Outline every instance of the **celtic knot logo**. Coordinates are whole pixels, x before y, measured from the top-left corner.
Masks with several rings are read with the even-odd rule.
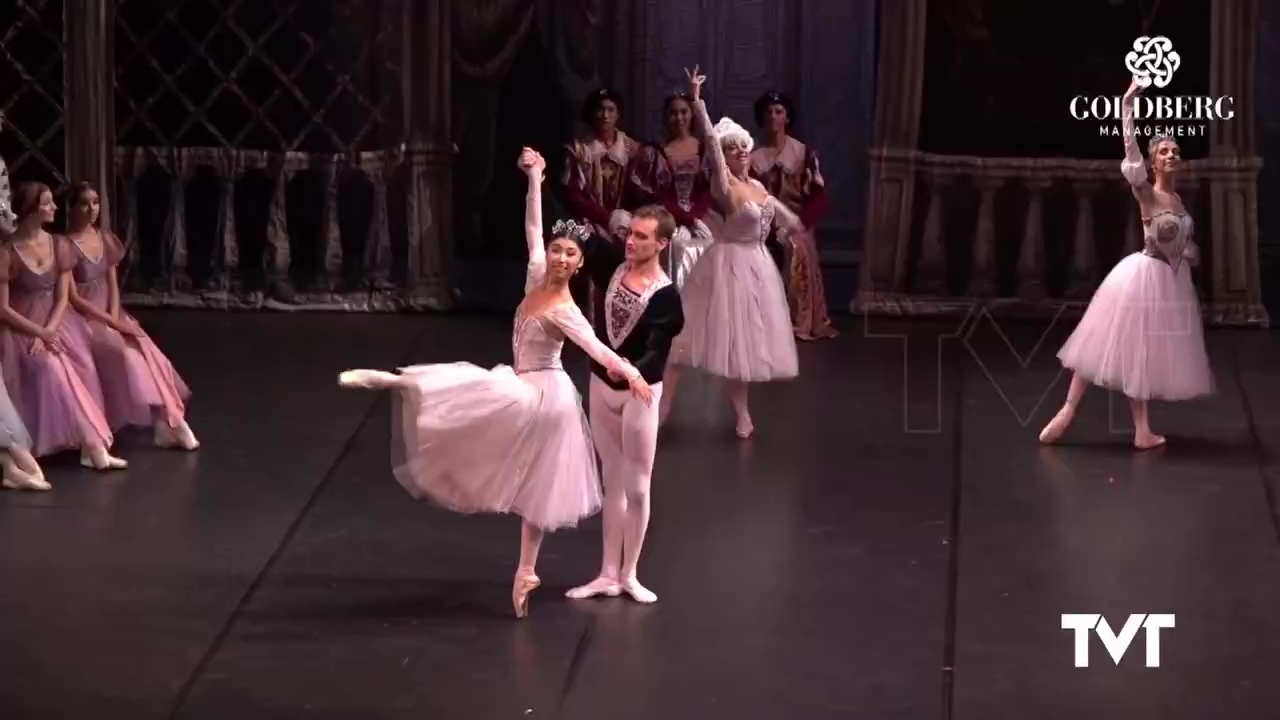
[[[1153,84],[1157,87],[1164,88],[1170,83],[1173,75],[1180,66],[1181,59],[1179,54],[1172,50],[1172,43],[1167,37],[1161,36],[1152,37],[1142,36],[1134,41],[1132,50],[1125,57],[1126,68],[1132,73],[1140,86],[1146,88]]]

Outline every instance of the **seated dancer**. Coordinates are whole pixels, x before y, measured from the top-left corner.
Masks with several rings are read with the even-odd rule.
[[[0,466],[3,470],[2,486],[7,489],[45,491],[50,490],[51,486],[47,481],[40,466],[31,452],[32,440],[4,384],[0,381]],[[12,210],[9,178],[6,164],[0,157],[0,242],[7,243],[11,234],[15,232],[17,219]],[[4,116],[0,113],[0,131],[3,130]]]
[[[791,232],[802,229],[798,218],[747,174],[752,138],[740,125],[725,117],[712,128],[700,91],[704,78],[696,69],[688,75],[698,122],[712,129],[713,140],[709,143],[713,170],[712,187],[725,219],[723,229],[692,271],[682,293],[686,322],[685,329],[673,344],[672,361],[664,377],[660,413],[662,421],[668,416],[679,373],[675,365],[690,365],[727,380],[729,396],[737,416],[736,433],[742,439],[752,436],[753,426],[748,407],[748,383],[794,378],[798,375],[797,351],[782,279],[763,244],[772,227],[779,227],[784,238]]]
[[[624,378],[631,393],[644,403],[652,402],[652,391],[638,370],[599,341],[569,292],[568,280],[584,266],[584,243],[590,228],[557,221],[550,244],[544,250],[542,237],[541,186],[546,163],[526,147],[518,163],[528,177],[526,232],[529,254],[524,300],[517,310],[513,331],[513,367],[498,366],[489,371],[467,362],[402,367],[399,374],[373,370],[348,370],[339,376],[342,387],[394,389],[393,442],[393,473],[414,498],[427,498],[453,511],[515,513],[523,519],[520,557],[513,584],[512,600],[516,617],[528,616],[528,595],[540,585],[535,567],[544,533],[575,525],[601,508],[600,481],[595,451],[577,390],[561,364],[561,350],[567,337],[619,378]]]
[[[1198,263],[1198,249],[1193,239],[1194,225],[1174,187],[1181,160],[1179,147],[1173,137],[1156,135],[1149,143],[1151,177],[1134,136],[1134,103],[1143,86],[1136,77],[1123,97],[1122,128],[1125,156],[1120,168],[1138,202],[1144,227],[1144,248],[1123,258],[1100,283],[1081,321],[1058,354],[1063,366],[1074,371],[1065,404],[1040,434],[1041,443],[1055,443],[1067,429],[1089,383],[1122,392],[1129,398],[1135,427],[1134,447],[1147,450],[1165,444],[1166,438],[1151,431],[1148,413],[1148,399],[1183,400],[1212,393],[1214,384],[1204,341],[1199,302],[1189,266]]]
[[[699,258],[712,241],[711,231],[703,220],[711,207],[711,170],[708,153],[702,138],[709,135],[709,128],[701,128],[698,135],[693,132],[692,98],[685,92],[666,97],[663,107],[665,133],[663,137],[646,145],[632,158],[627,171],[627,207],[636,207],[651,204],[660,204],[674,217],[678,226],[669,246],[669,267],[676,286],[681,287]]]
[[[56,209],[51,190],[41,183],[27,183],[18,188],[16,208],[19,226],[0,250],[0,320],[5,326],[0,332],[0,359],[4,382],[32,437],[31,451],[38,457],[77,447],[81,452],[81,464],[101,471],[126,468],[126,461],[112,456],[108,450],[114,440],[102,408],[102,392],[89,344],[90,329],[85,319],[69,308],[76,252],[67,238],[46,233],[41,226],[54,220]]]
[[[658,432],[658,409],[650,403],[639,402],[628,394],[627,383],[598,361],[593,361],[589,395],[591,431],[601,460],[604,489],[602,561],[598,578],[567,593],[570,598],[581,599],[599,595],[616,596],[624,592],[640,603],[653,603],[658,597],[637,580],[637,568],[650,516],[650,489]],[[650,385],[654,396],[661,397],[661,382],[673,338],[681,332],[684,324],[680,294],[660,265],[661,252],[670,243],[677,221],[662,206],[644,206],[633,212],[630,232],[623,248],[594,236],[587,244],[587,267],[595,284],[606,289],[595,312],[596,336],[636,366]]]
[[[90,344],[102,386],[105,413],[110,427],[115,430],[127,427],[153,427],[156,445],[194,451],[200,445],[185,419],[185,402],[190,398],[190,391],[169,361],[132,316],[121,308],[117,266],[124,256],[124,248],[114,235],[99,228],[100,199],[96,190],[87,182],[74,185],[69,194],[68,237],[77,253],[77,263],[73,272],[76,283],[71,294],[71,303],[78,312],[90,321]]]
[[[790,233],[791,256],[781,269],[787,287],[794,331],[797,339],[810,340],[838,337],[829,317],[815,230],[826,209],[827,197],[817,155],[813,149],[789,134],[794,122],[794,108],[789,98],[779,92],[767,92],[757,100],[754,107],[757,124],[767,132],[767,143],[754,149],[751,156],[751,175],[762,183],[768,192],[788,206],[800,219],[802,229]]]

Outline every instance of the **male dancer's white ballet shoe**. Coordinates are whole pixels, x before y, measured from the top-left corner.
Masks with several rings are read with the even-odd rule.
[[[127,460],[112,456],[105,447],[99,446],[93,448],[89,448],[82,451],[80,463],[83,467],[101,471],[118,470],[128,468]]]
[[[154,441],[157,446],[163,448],[175,448],[189,451],[193,451],[199,448],[200,444],[186,421],[182,420],[177,427],[170,427],[166,421],[158,420],[154,427]]]
[[[528,601],[530,593],[541,585],[540,580],[535,574],[528,572],[517,572],[513,582],[512,599],[515,616],[522,619],[528,616]]]
[[[1060,439],[1072,422],[1074,413],[1070,409],[1063,407],[1051,420],[1043,429],[1039,436],[1039,441],[1043,444],[1051,444]]]
[[[624,591],[622,585],[617,579],[601,576],[586,584],[572,589],[566,592],[566,597],[579,600],[600,596],[617,597]]]
[[[400,383],[400,376],[389,372],[378,370],[356,369],[342,372],[339,376],[339,385],[344,388],[363,389],[382,389],[394,386]]]
[[[6,453],[0,463],[3,470],[3,479],[0,483],[6,489],[25,491],[47,491],[53,488],[42,476],[33,475],[20,469],[14,459]]]

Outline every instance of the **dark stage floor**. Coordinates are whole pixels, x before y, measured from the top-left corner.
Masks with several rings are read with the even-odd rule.
[[[508,594],[519,536],[514,517],[458,517],[412,502],[388,474],[388,402],[374,394],[338,390],[335,375],[344,367],[468,359],[485,365],[509,360],[506,319],[173,313],[142,316],[197,392],[191,419],[206,447],[193,456],[161,452],[131,440],[129,471],[105,476],[54,462],[52,494],[0,493],[0,716],[13,720],[71,718],[567,719],[866,718],[1218,720],[1272,718],[1280,704],[1280,555],[1275,507],[1280,452],[1280,333],[1215,331],[1209,335],[1220,391],[1213,399],[1153,409],[1170,446],[1144,455],[1127,450],[1127,406],[1095,390],[1067,446],[1042,450],[1035,436],[1062,397],[1052,356],[1069,327],[1053,330],[1024,371],[989,322],[970,323],[970,341],[945,340],[930,326],[845,320],[843,339],[802,347],[802,379],[755,393],[756,439],[734,439],[727,406],[710,382],[689,379],[659,451],[654,519],[641,576],[662,598],[649,608],[623,600],[571,603],[561,593],[593,575],[598,562],[599,522],[547,539],[529,620],[512,619]],[[1140,631],[1117,668],[1095,635],[1088,669],[1073,668],[1073,636],[1059,622],[1066,613],[1103,613],[1118,633],[1130,613],[1175,613],[1176,628],[1161,633],[1160,668],[1145,668],[1146,636]],[[1029,355],[1038,332],[1023,327],[1014,344]]]

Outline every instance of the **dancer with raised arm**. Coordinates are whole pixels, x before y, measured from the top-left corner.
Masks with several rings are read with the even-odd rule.
[[[100,200],[97,190],[86,181],[74,185],[68,195],[68,238],[76,251],[77,261],[73,273],[75,283],[70,299],[74,308],[90,322],[90,344],[101,381],[106,419],[113,431],[128,427],[153,427],[154,441],[159,447],[196,450],[199,443],[185,418],[186,403],[192,393],[168,359],[129,313],[121,307],[117,267],[124,256],[124,248],[115,235],[99,227]]]
[[[101,388],[89,344],[90,331],[85,320],[69,306],[76,254],[68,239],[44,231],[43,226],[54,221],[56,206],[50,189],[41,183],[27,183],[18,188],[15,206],[19,226],[0,249],[0,353],[4,382],[32,438],[31,452],[39,457],[70,449],[80,449],[82,465],[103,471],[127,468],[127,462],[109,454],[114,438],[103,411]]]
[[[712,190],[725,218],[722,230],[694,267],[682,291],[687,326],[674,344],[672,363],[664,377],[660,411],[662,421],[668,416],[679,372],[675,365],[691,365],[728,381],[728,394],[736,414],[736,435],[749,439],[754,428],[748,407],[748,383],[795,378],[798,374],[797,350],[783,280],[764,243],[772,228],[778,228],[781,238],[804,228],[798,217],[768,193],[760,182],[749,177],[749,160],[753,142],[749,132],[727,117],[713,127],[700,93],[705,79],[696,68],[688,74],[697,121],[710,130],[709,148],[713,166]]]
[[[1139,204],[1144,230],[1144,248],[1123,258],[1100,283],[1081,321],[1058,354],[1064,367],[1074,371],[1065,404],[1040,434],[1041,443],[1055,443],[1068,428],[1089,383],[1124,393],[1129,398],[1135,429],[1133,445],[1140,450],[1162,446],[1167,439],[1150,430],[1148,400],[1183,400],[1212,393],[1214,382],[1204,342],[1199,303],[1189,267],[1198,264],[1198,248],[1193,239],[1194,225],[1174,187],[1181,164],[1180,148],[1171,136],[1154,136],[1148,144],[1151,177],[1135,138],[1134,104],[1143,86],[1136,77],[1124,96],[1122,118],[1125,155],[1120,168]]]
[[[569,279],[583,267],[585,238],[591,230],[571,222],[555,224],[552,242],[543,249],[541,191],[545,162],[527,147],[518,163],[528,177],[526,232],[529,254],[524,299],[517,310],[513,331],[513,366],[498,365],[490,371],[467,362],[402,367],[399,374],[375,370],[348,370],[338,378],[343,387],[395,390],[393,469],[396,478],[414,498],[431,500],[453,511],[464,513],[496,512],[518,514],[523,520],[519,563],[513,581],[512,601],[517,618],[528,616],[528,595],[540,585],[535,567],[544,533],[571,526],[601,509],[601,490],[596,455],[578,393],[561,363],[561,350],[567,337],[627,384],[632,395],[646,404],[652,401],[652,391],[639,370],[601,343],[569,294]]]
[[[602,560],[599,576],[591,582],[568,592],[568,598],[580,599],[601,595],[615,597],[624,592],[640,603],[653,603],[658,597],[637,580],[637,568],[650,517],[650,488],[659,426],[658,407],[630,396],[626,381],[602,363],[593,360],[589,398],[592,435],[601,460],[604,489]],[[677,226],[674,216],[662,206],[648,205],[633,211],[629,233],[622,247],[595,235],[587,243],[587,268],[595,285],[606,289],[594,310],[597,337],[638,368],[656,396],[661,397],[663,376],[673,340],[683,329],[684,321],[680,293],[661,266],[661,253],[671,242]]]

